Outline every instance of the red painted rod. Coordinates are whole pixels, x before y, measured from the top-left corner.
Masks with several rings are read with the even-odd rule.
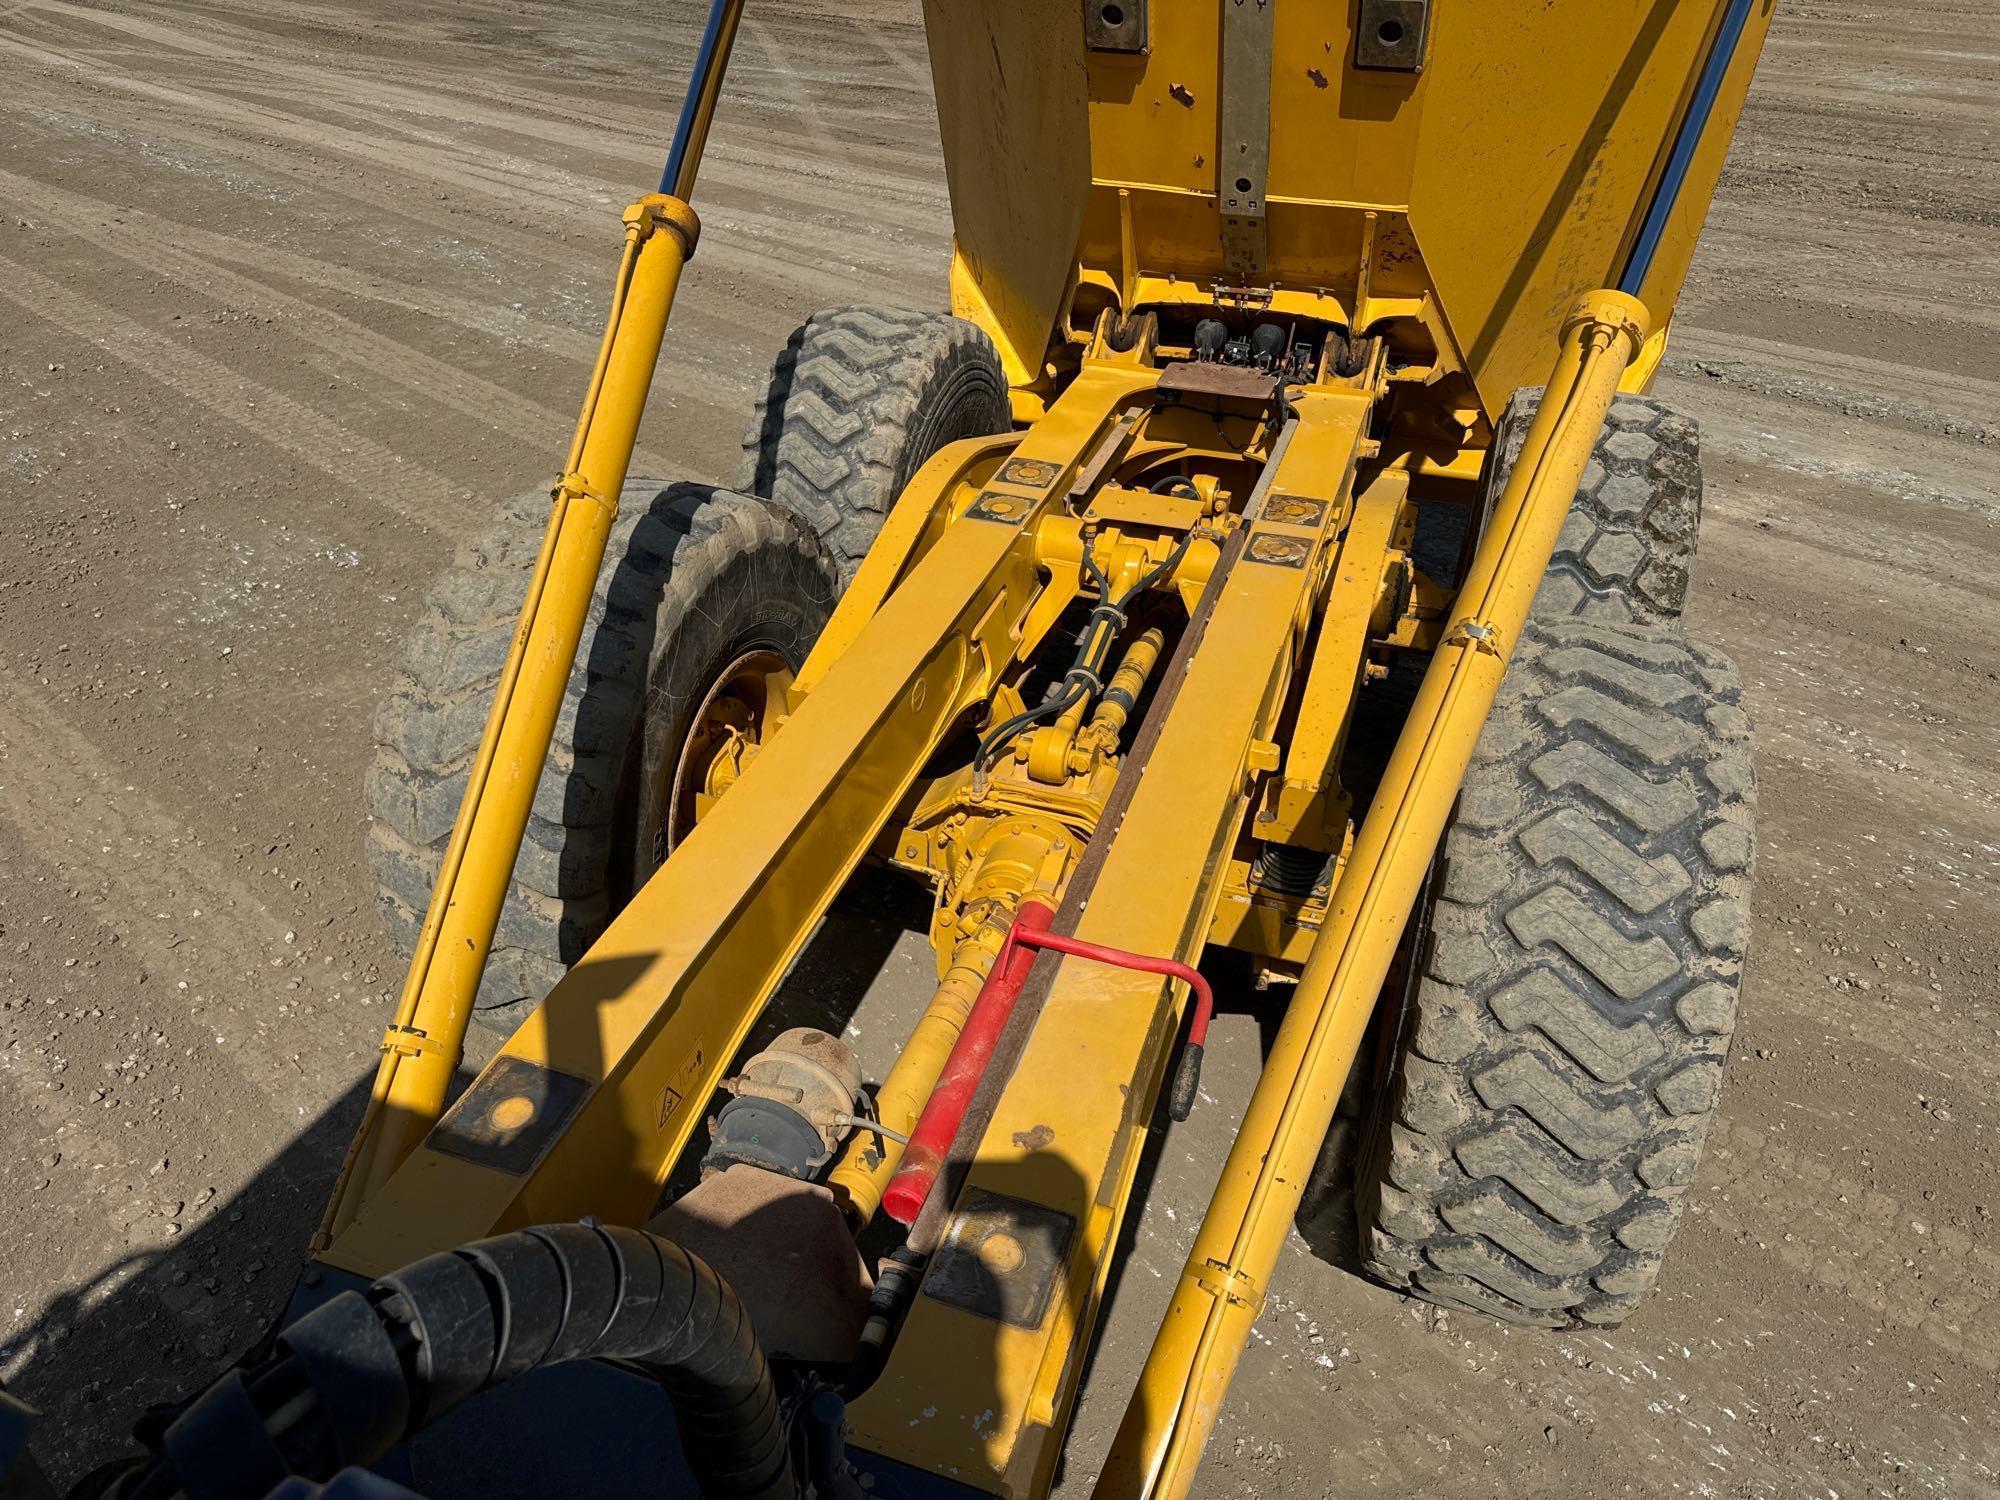
[[[1046,903],[1025,901],[942,1069],[903,1153],[901,1165],[883,1195],[882,1208],[893,1218],[906,1226],[914,1221],[934,1185],[956,1132],[1035,960],[1034,954],[1021,940],[1046,928],[1056,914]]]
[[[1209,982],[1193,967],[1175,960],[1149,956],[1046,931],[1017,931],[1009,935],[1012,941],[1052,950],[1118,967],[1180,979],[1191,987],[1194,998],[1194,1011],[1188,1029],[1188,1043],[1192,1046],[1204,1046],[1214,1006],[1213,992]]]
[[[1084,959],[1179,979],[1189,984],[1194,1000],[1186,1045],[1170,1097],[1170,1111],[1175,1119],[1186,1119],[1198,1092],[1201,1060],[1213,1007],[1213,992],[1207,980],[1189,965],[1064,936],[1046,930],[1055,913],[1040,902],[1025,903],[917,1122],[899,1168],[882,1198],[883,1210],[900,1223],[912,1224],[932,1191],[962,1119],[1033,964],[1032,948],[1044,948]]]

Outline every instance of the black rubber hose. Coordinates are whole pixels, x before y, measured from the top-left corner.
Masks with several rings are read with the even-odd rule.
[[[538,1367],[584,1358],[614,1358],[637,1366],[660,1383],[674,1409],[684,1456],[704,1495],[747,1500],[794,1500],[788,1443],[769,1366],[740,1301],[715,1271],[673,1243],[637,1229],[575,1223],[519,1231],[428,1257],[359,1291],[339,1294],[287,1328],[263,1364],[227,1374],[178,1416],[161,1439],[162,1457],[115,1490],[123,1498],[183,1493],[221,1500],[259,1497],[291,1474],[322,1481],[347,1466],[371,1466],[397,1445],[480,1391]]]

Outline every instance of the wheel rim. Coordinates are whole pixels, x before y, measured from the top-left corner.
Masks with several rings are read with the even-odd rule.
[[[763,744],[776,716],[784,711],[785,697],[795,673],[778,652],[759,647],[742,653],[716,675],[695,712],[677,757],[660,833],[665,854],[677,845]]]

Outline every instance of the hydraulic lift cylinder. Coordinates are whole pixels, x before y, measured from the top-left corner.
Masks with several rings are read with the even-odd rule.
[[[550,522],[404,987],[395,1020],[386,1033],[374,1090],[321,1232],[335,1234],[437,1121],[457,1063],[581,638],[680,274],[698,236],[698,221],[685,202],[656,193],[625,211],[626,240],[606,333],[565,469],[555,485]]]
[[[1625,367],[1644,344],[1649,320],[1643,304],[1619,292],[1599,291],[1584,298],[1565,326],[1561,350],[1541,405],[1454,605],[1455,627],[1433,657],[1272,1049],[1097,1486],[1097,1497],[1186,1497],[1297,1209],[1403,931]]]
[[[442,1112],[573,667],[683,268],[699,240],[699,221],[689,204],[744,0],[712,0],[659,191],[641,198],[624,212],[625,237],[610,313],[565,466],[554,487],[550,520],[392,1024],[387,1030],[369,1103],[316,1236],[315,1249],[330,1242],[430,1130]]]

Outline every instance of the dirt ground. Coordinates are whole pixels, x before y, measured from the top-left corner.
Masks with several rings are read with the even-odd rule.
[[[497,498],[546,483],[569,432],[615,256],[615,212],[655,174],[690,55],[695,7],[367,0],[32,0],[0,6],[0,1302],[0,1380],[49,1413],[38,1444],[64,1482],[113,1451],[140,1408],[201,1383],[273,1315],[328,1187],[399,971],[372,911],[360,790],[371,710],[429,578]],[[1741,663],[1760,733],[1763,833],[1750,988],[1720,1122],[1659,1296],[1619,1332],[1555,1337],[1427,1313],[1316,1259],[1295,1239],[1202,1474],[1204,1494],[2000,1495],[2000,892],[2000,109],[2000,6],[1799,0],[1782,8],[1686,295],[1660,391],[1703,421],[1710,487],[1695,624]],[[848,300],[942,306],[948,219],[921,35],[911,5],[754,5],[701,188],[705,236],[671,332],[638,463],[658,475],[726,478],[761,366],[803,315]],[[1070,1445],[1065,1491],[1088,1489],[1233,1124],[1217,1107],[1170,1135]],[[865,912],[839,919],[879,969],[867,1004],[908,1002],[927,963],[919,935]],[[1217,1024],[1209,1091],[1240,1103],[1256,1066],[1256,1025],[1238,1014]]]

